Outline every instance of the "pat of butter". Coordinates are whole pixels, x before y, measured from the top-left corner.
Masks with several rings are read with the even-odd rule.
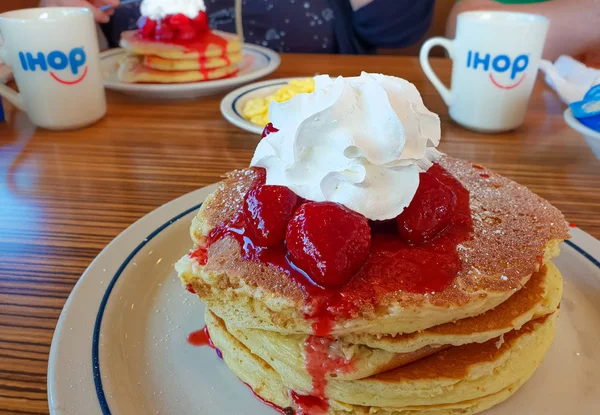
[[[264,126],[269,123],[268,112],[271,101],[280,102],[284,102],[301,93],[310,93],[314,91],[314,80],[310,78],[292,80],[273,94],[262,98],[255,98],[248,101],[244,106],[241,112],[243,117],[253,123],[262,126]]]

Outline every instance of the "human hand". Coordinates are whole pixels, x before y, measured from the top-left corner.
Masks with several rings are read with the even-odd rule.
[[[119,6],[120,0],[91,0],[87,1],[83,0],[41,0],[40,7],[84,7],[91,10],[97,23],[106,23],[110,20],[110,16],[114,13],[114,8],[107,11],[101,11],[99,8],[106,5],[115,6],[113,7]]]

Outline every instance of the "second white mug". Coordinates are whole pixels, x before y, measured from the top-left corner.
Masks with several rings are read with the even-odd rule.
[[[0,33],[5,43],[0,48],[0,58],[11,66],[19,90],[18,94],[7,86],[0,84],[0,94],[27,113],[32,121],[39,126],[51,129],[71,129],[85,126],[102,118],[106,112],[106,100],[99,58],[99,48],[95,23],[91,11],[84,8],[35,8],[8,12],[0,15]]]
[[[491,11],[464,12],[458,16],[455,40],[438,37],[430,39],[422,46],[420,54],[420,63],[426,75],[438,91],[449,108],[451,118],[465,127],[482,132],[498,132],[514,129],[522,124],[536,77],[544,45],[549,23],[546,17],[531,14]],[[435,46],[442,46],[447,50],[453,62],[451,90],[447,88],[434,73],[429,62],[429,50]]]

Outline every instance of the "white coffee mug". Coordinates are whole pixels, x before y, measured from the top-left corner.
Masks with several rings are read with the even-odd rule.
[[[35,8],[13,11],[0,14],[0,35],[4,41],[4,46],[0,46],[0,59],[11,67],[20,93],[16,92],[7,86],[0,84],[0,94],[28,114],[34,124],[49,129],[71,129],[85,126],[102,118],[106,112],[106,101],[99,59],[99,48],[95,23],[91,11],[84,8]]]
[[[420,63],[426,75],[440,94],[448,107],[451,118],[464,127],[483,132],[498,132],[514,129],[521,125],[524,119],[528,103],[535,81],[544,45],[549,23],[547,18],[532,14],[490,11],[464,12],[458,15],[456,35],[454,40],[438,37],[431,38],[423,44],[420,53]],[[428,59],[431,48],[438,45],[445,48],[453,62],[451,90],[446,87],[433,72]]]

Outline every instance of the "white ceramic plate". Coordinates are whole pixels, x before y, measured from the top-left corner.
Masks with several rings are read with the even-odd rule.
[[[263,415],[276,413],[258,400],[228,369],[210,348],[189,346],[185,340],[189,333],[203,327],[203,305],[196,297],[182,289],[172,265],[190,248],[189,225],[199,205],[215,187],[211,186],[181,197],[159,208],[133,224],[101,252],[79,280],[63,309],[54,336],[50,354],[48,378],[49,407],[52,415],[136,415],[149,414]],[[600,396],[600,242],[579,229],[572,229],[573,239],[563,245],[561,255],[555,262],[565,277],[565,286],[556,340],[538,371],[511,399],[489,411],[485,415],[518,414],[572,414],[585,415],[598,413]]]
[[[126,83],[119,80],[117,74],[119,62],[126,53],[125,49],[112,49],[101,53],[101,63],[105,81],[104,83],[106,88],[118,91],[129,95],[133,95],[145,98],[171,99],[194,98],[218,94],[268,75],[277,69],[280,64],[280,58],[278,54],[270,49],[255,45],[244,44],[242,52],[242,60],[239,73],[235,77],[199,82],[175,84],[141,83]]]
[[[570,108],[568,108],[564,111],[563,116],[566,122],[570,127],[579,132],[583,135],[592,150],[598,159],[600,159],[600,132],[595,131],[583,124],[573,116],[573,114]]]
[[[282,78],[253,83],[239,88],[226,95],[221,102],[220,108],[223,116],[230,122],[236,126],[250,132],[261,135],[265,126],[256,125],[245,119],[242,115],[242,109],[247,102],[252,99],[265,97],[275,92],[290,81],[294,79],[304,79],[302,78],[295,77],[291,78]]]

